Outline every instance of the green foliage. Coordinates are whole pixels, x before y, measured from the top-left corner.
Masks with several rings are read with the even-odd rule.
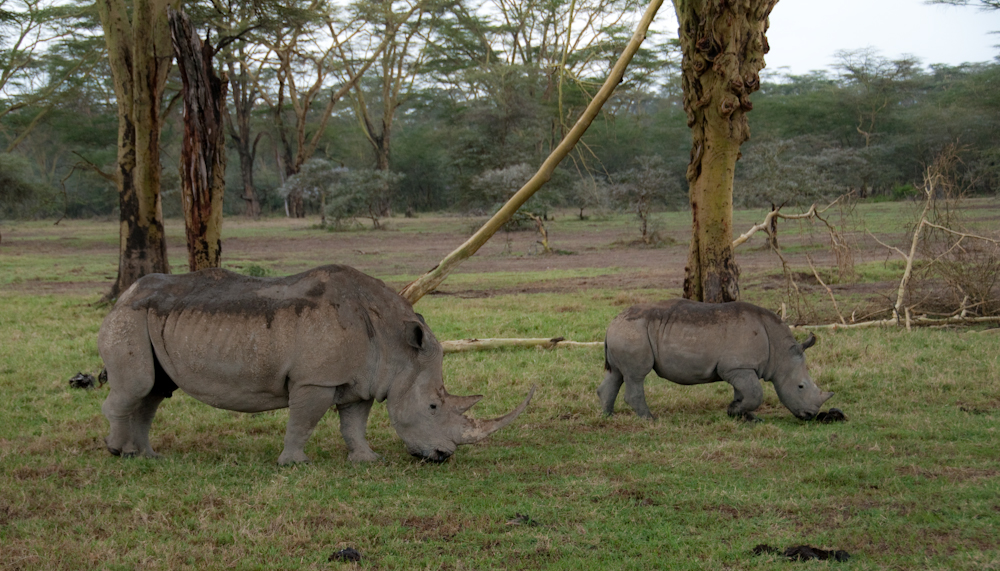
[[[242,269],[243,273],[249,276],[254,277],[265,277],[271,274],[271,271],[266,268],[256,264],[249,264]]]
[[[330,189],[331,196],[325,213],[334,220],[334,228],[342,228],[352,220],[359,217],[370,219],[374,229],[382,228],[381,220],[389,215],[394,196],[400,182],[406,175],[389,171],[369,169],[345,171]]]
[[[918,196],[921,192],[911,184],[904,184],[893,187],[891,194],[892,198],[896,200],[901,200]]]
[[[792,139],[774,140],[766,137],[757,139],[744,146],[743,159],[737,165],[737,174],[734,186],[734,203],[746,207],[789,204],[808,204],[813,201],[828,200],[862,186],[865,174],[871,171],[870,152],[860,149],[830,145],[828,141],[814,136],[804,135]]]
[[[675,185],[667,170],[663,166],[663,159],[658,156],[643,156],[636,159],[637,166],[618,174],[613,180],[609,191],[613,202],[620,209],[634,215],[638,222],[642,241],[646,244],[651,244],[659,241],[659,237],[652,225],[651,217],[655,209],[671,203],[676,207],[684,195]]]
[[[0,158],[0,208],[9,209],[15,205],[26,200],[38,191],[37,185],[31,181],[30,166],[24,158],[10,153],[1,153]]]

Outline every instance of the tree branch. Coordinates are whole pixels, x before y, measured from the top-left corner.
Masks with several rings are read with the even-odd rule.
[[[542,165],[536,173],[487,223],[462,245],[447,256],[436,266],[415,281],[404,287],[400,294],[413,304],[444,281],[447,275],[466,259],[470,257],[496,233],[531,196],[547,182],[558,165],[572,150],[621,81],[628,64],[638,50],[657,11],[662,4],[662,0],[651,0],[635,32],[597,94],[584,111],[576,123]]]

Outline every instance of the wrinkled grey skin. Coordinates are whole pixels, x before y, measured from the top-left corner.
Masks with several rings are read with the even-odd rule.
[[[412,455],[432,461],[445,461],[459,445],[476,442],[511,422],[526,406],[532,395],[508,415],[494,420],[473,420],[462,414],[482,397],[448,395],[442,381],[442,347],[411,305],[380,281],[348,267],[330,265],[285,278],[251,278],[216,268],[182,275],[155,274],[144,277],[125,292],[102,323],[97,344],[107,371],[110,393],[101,409],[111,424],[106,443],[112,454],[157,456],[149,444],[149,430],[158,405],[178,387],[196,399],[222,409],[249,413],[289,407],[289,417],[280,464],[309,461],[302,448],[327,409],[336,406],[350,461],[372,461],[378,458],[364,437],[372,402],[386,401],[390,421]]]
[[[726,411],[731,416],[754,420],[753,412],[764,400],[760,378],[772,383],[782,403],[797,417],[808,421],[817,414],[821,405],[834,394],[821,391],[808,375],[803,351],[815,343],[814,335],[801,344],[796,342],[789,329],[774,313],[749,303],[737,302],[714,304],[679,299],[633,306],[616,317],[609,326],[605,341],[606,375],[597,392],[605,414],[611,415],[620,387],[625,384],[625,400],[639,416],[652,419],[645,397],[643,379],[652,369],[661,377],[682,385],[689,385],[725,381],[734,387],[734,399]]]

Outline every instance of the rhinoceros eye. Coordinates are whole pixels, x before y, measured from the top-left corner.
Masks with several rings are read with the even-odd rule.
[[[430,404],[430,408],[433,410],[436,410],[437,408],[437,404],[432,404],[434,403]]]
[[[800,389],[804,389],[804,384],[799,384],[798,387]]]

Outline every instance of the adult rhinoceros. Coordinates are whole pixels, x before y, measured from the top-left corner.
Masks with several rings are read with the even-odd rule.
[[[448,395],[442,380],[442,348],[421,317],[415,314],[410,304],[380,281],[347,266],[329,265],[284,278],[252,278],[216,268],[182,275],[151,274],[139,280],[122,295],[101,326],[97,344],[106,368],[110,392],[101,409],[111,424],[106,443],[112,454],[156,456],[149,442],[149,429],[159,403],[178,388],[204,403],[224,409],[249,413],[289,407],[289,416],[280,464],[309,461],[302,448],[325,411],[335,406],[339,412],[341,432],[353,462],[377,460],[364,435],[372,402],[386,401],[390,421],[412,455],[432,461],[445,461],[460,444],[475,443],[508,424],[524,410],[532,395],[506,416],[491,420],[473,420],[462,414],[482,397]]]
[[[605,378],[597,390],[605,414],[612,414],[620,386],[625,383],[625,400],[640,417],[653,418],[645,401],[644,378],[652,369],[661,377],[682,385],[689,385],[725,381],[734,387],[734,398],[727,411],[730,416],[754,419],[752,412],[762,404],[763,392],[760,379],[771,381],[781,402],[797,417],[808,420],[817,415],[820,406],[834,394],[821,391],[808,375],[803,351],[816,343],[813,334],[801,344],[796,342],[789,329],[774,313],[749,303],[737,302],[714,304],[678,299],[633,306],[617,316],[608,327],[605,342]]]

